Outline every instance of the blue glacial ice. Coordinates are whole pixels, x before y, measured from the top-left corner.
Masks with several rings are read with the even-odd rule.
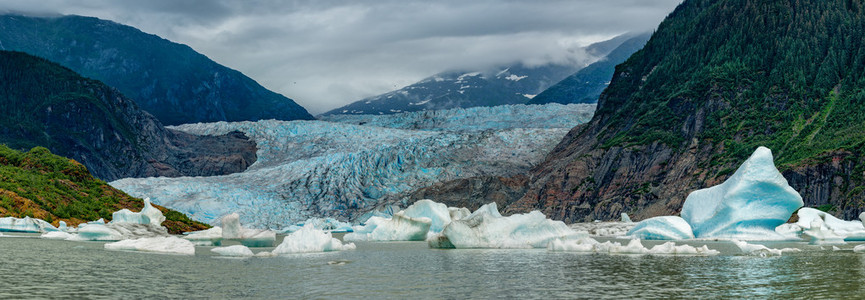
[[[733,238],[746,240],[763,239],[784,239],[773,230],[787,221],[796,210],[803,206],[802,197],[789,185],[787,181],[775,167],[771,150],[760,146],[738,169],[733,175],[722,184],[693,192],[687,197],[682,209],[681,216],[691,227],[696,238]]]
[[[160,226],[165,219],[165,218],[161,211],[152,206],[149,198],[144,198],[144,207],[140,212],[136,213],[126,209],[122,209],[113,213],[111,223],[123,223],[146,224],[151,224],[155,226]]]
[[[698,238],[720,238],[744,240],[783,240],[791,237],[776,232],[776,228],[785,223],[797,209],[803,206],[802,198],[789,184],[775,167],[771,150],[760,146],[737,170],[733,175],[722,184],[693,192],[687,196],[681,212],[681,221],[676,217],[664,217],[648,219],[637,224],[629,233],[633,237],[649,239],[685,239],[693,237]]]
[[[414,218],[406,216],[402,211],[395,214],[390,218],[376,217],[371,217],[364,225],[355,227],[353,232],[346,234],[343,239],[347,241],[422,241],[426,239],[431,227],[432,222],[431,218],[421,217]]]
[[[256,228],[282,229],[315,217],[357,222],[363,215],[384,204],[397,203],[410,192],[443,181],[485,175],[506,176],[526,171],[541,161],[572,127],[588,121],[595,107],[582,105],[536,106],[532,105],[454,110],[443,113],[421,113],[377,117],[374,126],[317,121],[278,121],[270,120],[254,122],[191,124],[174,127],[185,132],[202,135],[218,135],[237,130],[245,133],[258,143],[258,160],[245,172],[223,176],[206,177],[154,178],[121,179],[110,184],[134,196],[153,198],[153,202],[188,214],[195,220],[212,223],[225,214],[239,211],[243,223]],[[397,129],[414,127],[433,130]],[[407,125],[417,123],[437,125]]]
[[[59,231],[54,226],[41,219],[26,217],[22,218],[4,217],[0,219],[0,232],[11,232],[34,233],[41,233],[55,231]]]
[[[691,239],[695,238],[690,226],[683,218],[676,216],[661,216],[648,219],[638,223],[626,235],[639,239],[650,240],[672,240]]]

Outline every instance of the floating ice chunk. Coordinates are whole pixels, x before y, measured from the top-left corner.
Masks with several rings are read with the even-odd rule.
[[[865,253],[865,244],[861,244],[854,247],[853,250],[856,253]]]
[[[190,241],[194,244],[198,246],[220,246],[223,239],[223,235],[222,228],[218,226],[215,226],[211,228],[205,230],[190,232],[185,232],[183,238]]]
[[[828,213],[812,208],[801,208],[797,214],[800,220],[796,223],[794,223],[805,230],[811,229],[812,227],[811,223],[816,219],[821,219],[821,226],[823,231],[832,231],[833,234],[839,236],[844,236],[846,240],[865,240],[865,228],[861,221],[847,221],[841,220]]]
[[[407,217],[416,219],[421,218],[427,218],[431,220],[431,224],[429,230],[431,232],[440,232],[443,230],[444,226],[451,222],[451,211],[444,203],[437,203],[431,200],[425,199],[416,202],[401,212]],[[460,210],[456,210],[456,214],[459,215]]]
[[[466,218],[452,222],[444,228],[441,236],[435,236],[436,242],[429,242],[431,246],[448,244],[439,239],[446,238],[448,242],[456,248],[545,248],[549,242],[558,238],[578,235],[561,221],[552,221],[538,211],[504,217],[499,214],[496,203],[492,202],[483,206]]]
[[[785,252],[796,252],[801,251],[800,249],[792,248],[777,249],[769,248],[763,245],[754,244],[750,244],[746,242],[733,239],[732,242],[745,254],[763,257],[774,256],[781,256]]]
[[[195,247],[190,241],[172,236],[160,237],[120,240],[122,241],[104,244],[104,248],[108,250],[121,250],[138,251],[175,254],[191,255],[195,255]]]
[[[352,226],[350,223],[344,222],[331,218],[311,218],[297,225],[291,225],[278,231],[278,233],[286,234],[294,232],[301,229],[304,225],[312,225],[314,228],[332,232],[334,233],[343,232],[353,232]]]
[[[59,220],[59,225],[57,229],[60,231],[66,232],[68,231],[68,227],[66,222],[61,220],[60,222]]]
[[[768,237],[772,239],[782,238],[775,233],[774,229],[787,221],[795,210],[804,205],[802,199],[775,167],[771,150],[760,146],[739,168],[729,179],[720,185],[692,192],[685,201],[681,215],[684,220],[691,225],[694,235],[698,238],[720,237],[750,239],[760,239]]]
[[[271,247],[275,244],[276,234],[274,231],[268,230],[250,229],[242,227],[239,221],[239,215],[236,213],[231,213],[221,218],[222,227],[222,238],[227,239],[237,240],[247,247]]]
[[[462,219],[468,217],[471,213],[471,211],[467,208],[463,207],[459,208],[452,207],[448,207],[449,212],[451,220],[451,221],[456,220]]]
[[[405,216],[404,212],[399,212],[394,214],[393,218],[387,219],[379,217],[371,217],[364,226],[359,226],[354,228],[354,232],[346,234],[343,239],[347,241],[422,241],[426,239],[432,222],[429,218],[413,218]]]
[[[844,242],[845,236],[837,234],[832,230],[827,228],[824,224],[823,219],[819,218],[815,218],[811,220],[809,228],[804,230],[802,235],[809,237],[812,244],[842,244],[846,242]]]
[[[804,229],[800,226],[794,223],[785,223],[775,228],[776,233],[788,239],[793,240],[800,239]]]
[[[246,257],[254,256],[254,254],[248,247],[241,245],[233,245],[235,246],[219,247],[211,249],[211,251],[223,256]]]
[[[701,255],[706,256],[719,254],[718,250],[711,250],[705,245],[701,247],[695,247],[687,245],[677,245],[673,242],[669,242],[655,246],[650,249],[644,247],[639,239],[632,239],[627,245],[623,245],[617,242],[608,242],[601,243],[591,238],[582,238],[575,240],[565,240],[557,239],[551,242],[547,248],[551,251],[561,251],[608,254],[641,254],[664,255]]]
[[[638,223],[612,222],[583,222],[581,223],[576,223],[569,225],[570,228],[578,232],[585,232],[592,236],[618,237],[626,235]]]
[[[633,222],[629,216],[628,214],[623,212],[622,214],[621,212],[621,222],[627,223],[631,223]]]
[[[34,233],[39,233],[59,230],[45,221],[40,219],[27,217],[21,218],[5,217],[0,219],[0,232],[11,232]]]
[[[66,232],[60,231],[51,231],[53,232],[48,232],[41,235],[40,237],[44,239],[60,240],[64,240],[73,239],[75,235]]]
[[[114,223],[104,224],[92,223],[81,224],[78,229],[76,235],[69,240],[109,241],[115,241],[129,239],[160,237],[170,236],[165,227],[148,224],[126,223]]]
[[[164,215],[159,210],[152,206],[149,198],[144,198],[144,207],[138,214],[127,209],[122,209],[113,213],[111,223],[124,223],[147,224],[151,224],[159,227],[165,219]]]
[[[337,239],[333,238],[331,233],[316,229],[312,226],[306,225],[300,230],[295,232],[285,237],[282,243],[271,252],[277,255],[299,253],[326,252],[334,251],[353,250],[357,247],[352,243],[344,244]]]
[[[689,224],[682,218],[675,216],[662,216],[644,220],[636,224],[636,226],[627,233],[627,235],[636,238],[648,240],[670,240],[693,239],[694,235]]]

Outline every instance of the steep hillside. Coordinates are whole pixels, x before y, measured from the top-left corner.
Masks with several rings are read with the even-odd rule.
[[[489,70],[472,70],[450,71],[440,73],[398,90],[360,100],[345,106],[327,112],[322,116],[342,114],[393,114],[403,112],[428,111],[458,108],[483,107],[514,104],[524,104],[540,93],[583,67],[579,65],[562,65],[550,64],[539,66],[528,66],[518,63],[505,66],[496,67]],[[582,49],[590,57],[601,58],[628,40],[629,35],[625,35],[590,45]],[[604,83],[610,79],[606,78]]]
[[[518,105],[489,108],[455,109],[434,114],[408,113],[377,117],[375,124],[361,125],[315,121],[272,121],[225,123],[189,124],[175,127],[190,133],[210,135],[239,130],[256,140],[259,146],[258,161],[244,172],[225,176],[201,177],[123,179],[110,184],[133,195],[151,197],[154,202],[189,214],[193,219],[207,222],[227,213],[239,211],[243,224],[259,227],[281,228],[314,217],[333,217],[346,221],[352,221],[381,205],[398,204],[403,206],[412,199],[404,197],[416,190],[448,180],[481,176],[512,176],[526,172],[541,160],[572,126],[589,121],[594,105],[565,105],[551,104],[551,107]],[[545,112],[549,118],[525,122],[520,118],[540,115],[537,111]],[[440,124],[436,127],[422,126],[425,130],[408,130],[413,124]],[[491,127],[462,125],[460,120],[473,124],[486,124]],[[482,122],[483,118],[502,122]]]
[[[100,82],[82,77],[68,69],[43,59],[19,52],[0,51],[0,109],[3,113],[0,123],[0,144],[5,144],[14,149],[28,149],[38,146],[43,146],[60,155],[72,158],[84,164],[95,176],[105,180],[112,180],[125,177],[170,176],[200,176],[225,174],[243,171],[256,160],[255,143],[239,132],[217,137],[202,137],[165,129],[155,118],[139,109],[132,100]]]
[[[60,221],[64,221],[69,225],[74,225],[103,218],[110,221],[113,212],[125,208],[139,212],[143,207],[143,201],[132,197],[108,185],[103,181],[93,178],[84,166],[72,160],[51,154],[46,148],[37,147],[25,153],[18,152],[0,144],[0,217],[10,216],[20,218],[27,216],[42,219],[57,226]],[[157,206],[167,218],[163,224],[172,233],[205,229],[206,225],[189,220],[184,214]]]
[[[185,45],[174,43],[131,27],[96,18],[76,16],[50,17],[30,17],[4,14],[0,19],[0,50],[10,50],[26,52],[61,64],[87,77],[102,81],[115,88],[135,101],[139,107],[155,116],[164,124],[171,125],[200,122],[272,119],[289,120],[314,118],[292,100],[268,90],[239,72],[220,65]]]
[[[525,104],[539,104],[558,103],[562,104],[583,103],[596,103],[603,90],[608,86],[615,70],[616,65],[621,64],[633,54],[644,46],[647,40],[651,37],[651,33],[645,33],[630,37],[602,59],[584,68],[572,75],[555,84],[533,98]]]
[[[532,172],[527,194],[509,208],[512,213],[539,208],[552,217],[569,221],[617,218],[620,212],[635,214],[637,219],[677,212],[689,191],[720,183],[759,145],[771,148],[784,175],[802,195],[807,205],[825,207],[838,216],[854,220],[865,205],[863,192],[865,103],[865,7],[858,1],[777,0],[763,1],[741,0],[686,0],[663,22],[646,46],[617,68],[611,84],[600,98],[596,114],[590,123],[574,128],[543,162]]]

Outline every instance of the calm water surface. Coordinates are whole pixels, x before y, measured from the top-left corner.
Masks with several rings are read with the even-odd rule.
[[[795,245],[807,251],[778,257],[733,256],[735,248],[725,242],[707,242],[710,248],[721,250],[725,255],[710,257],[693,257],[579,254],[533,250],[435,250],[420,242],[380,243],[358,243],[356,251],[263,258],[232,259],[213,256],[207,247],[198,247],[196,257],[102,250],[103,243],[55,241],[35,238],[12,238],[0,236],[0,299],[35,298],[266,298],[446,298],[822,298],[862,298],[865,291],[865,254],[852,253],[852,244],[841,246],[842,251],[822,250],[817,246]]]

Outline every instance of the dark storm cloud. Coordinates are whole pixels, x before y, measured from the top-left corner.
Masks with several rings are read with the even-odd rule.
[[[315,114],[361,98],[388,91],[444,70],[482,68],[518,61],[534,64],[550,63],[585,63],[593,59],[580,50],[581,46],[623,33],[653,30],[681,0],[640,1],[636,0],[568,0],[532,1],[528,0],[428,1],[409,0],[347,1],[304,1],[150,0],[142,1],[92,0],[70,1],[58,0],[22,1],[0,0],[0,11],[43,14],[50,13],[87,15],[116,21],[188,45],[221,63],[241,71],[273,90],[295,99]]]

